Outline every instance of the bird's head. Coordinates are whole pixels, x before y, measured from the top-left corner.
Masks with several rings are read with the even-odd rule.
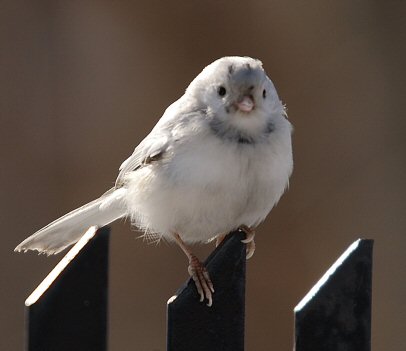
[[[261,61],[248,57],[225,57],[215,61],[204,69],[194,80],[187,89],[186,94],[193,96],[193,100],[198,101],[199,108],[205,111],[210,124],[215,131],[228,138],[235,136],[254,140],[269,131],[275,119],[282,118],[284,111],[272,81],[268,78],[262,66]]]

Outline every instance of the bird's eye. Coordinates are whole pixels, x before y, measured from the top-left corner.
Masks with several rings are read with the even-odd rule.
[[[219,96],[225,96],[226,92],[226,91],[225,87],[221,86],[218,88],[218,92]]]
[[[265,99],[267,94],[266,95],[266,90],[264,89],[262,93],[263,98]]]

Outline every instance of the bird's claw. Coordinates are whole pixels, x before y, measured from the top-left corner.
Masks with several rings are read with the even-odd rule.
[[[216,237],[216,241],[215,245],[216,249],[224,240],[227,235],[228,234],[220,234]]]
[[[256,246],[254,241],[255,235],[255,230],[244,225],[243,225],[238,228],[246,234],[246,239],[240,241],[246,244],[246,259],[248,259],[252,257],[255,251]]]
[[[253,240],[246,244],[246,259],[250,259],[254,254],[256,246],[254,240]]]
[[[214,292],[214,288],[208,272],[204,265],[200,262],[196,256],[192,255],[189,261],[188,271],[190,275],[195,283],[198,293],[200,296],[200,303],[206,298],[208,301],[207,306],[212,306],[212,295]]]

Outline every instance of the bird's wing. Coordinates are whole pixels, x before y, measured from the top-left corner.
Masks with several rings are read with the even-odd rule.
[[[116,188],[122,186],[126,174],[136,170],[152,161],[162,158],[170,146],[174,138],[172,134],[174,121],[176,121],[183,114],[181,111],[181,98],[169,106],[163,115],[150,133],[135,149],[132,155],[125,160],[121,165],[119,169],[119,173],[116,182]]]
[[[186,138],[191,138],[198,128],[190,127],[192,120],[202,121],[202,108],[193,106],[185,95],[170,105],[150,133],[135,149],[132,155],[125,160],[120,166],[115,188],[121,187],[124,182],[125,175],[153,161],[156,161],[164,157],[171,149],[176,142],[181,142]],[[186,134],[184,131],[187,126],[188,131]]]
[[[116,187],[120,187],[123,183],[124,178],[127,173],[134,171],[138,169],[142,166],[147,164],[162,157],[170,144],[171,136],[168,134],[163,134],[151,133],[137,146],[132,155],[125,160],[121,165],[119,169],[119,173],[116,182]]]

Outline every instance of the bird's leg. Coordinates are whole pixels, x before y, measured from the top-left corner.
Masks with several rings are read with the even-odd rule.
[[[175,233],[173,235],[177,243],[182,250],[188,258],[189,262],[188,271],[190,275],[194,281],[198,292],[200,296],[201,303],[205,297],[208,301],[207,306],[212,306],[212,293],[214,293],[214,288],[211,280],[207,271],[205,267],[195,255],[191,251],[186,245],[181,238],[179,234]]]
[[[239,230],[243,231],[246,235],[246,239],[242,240],[242,242],[246,244],[246,258],[248,259],[252,257],[255,251],[255,243],[254,239],[255,235],[255,230],[245,225],[239,226]]]

